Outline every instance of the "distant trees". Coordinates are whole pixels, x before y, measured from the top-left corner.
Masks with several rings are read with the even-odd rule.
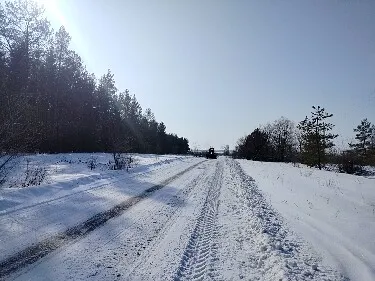
[[[297,145],[296,140],[295,127],[293,122],[284,117],[282,117],[272,123],[260,128],[256,128],[251,134],[239,139],[233,153],[235,157],[264,161],[280,161],[289,162],[294,160],[297,151],[296,146]]]
[[[281,118],[275,121],[271,124],[266,125],[263,130],[267,133],[272,149],[272,159],[275,161],[285,162],[289,162],[293,160],[295,156],[296,152],[296,146],[297,142],[296,137],[295,127],[294,123],[285,117],[281,117]]]
[[[115,153],[122,152],[165,153],[187,153],[189,149],[188,140],[166,132],[166,125],[162,122],[158,123],[150,108],[144,111],[134,95],[130,95],[129,91],[118,92],[113,73],[109,70],[98,81],[93,74],[88,73],[80,56],[70,48],[71,37],[63,26],[57,32],[53,32],[48,21],[44,18],[43,9],[30,0],[5,1],[4,7],[0,2],[0,152],[18,151],[63,152],[83,152],[106,151]]]
[[[237,145],[236,150],[236,155],[239,157],[249,159],[247,160],[267,161],[271,160],[271,145],[268,134],[264,131],[258,128],[249,135],[245,137],[240,139]]]
[[[238,158],[245,158],[250,160],[287,162],[294,161],[299,161],[310,166],[316,166],[321,170],[326,163],[337,164],[339,171],[352,174],[362,174],[366,173],[365,165],[375,165],[375,125],[370,122],[367,118],[364,118],[357,127],[352,130],[355,132],[355,143],[349,143],[350,148],[342,151],[332,149],[336,145],[332,142],[339,135],[331,133],[335,125],[327,121],[334,115],[326,112],[324,108],[319,106],[312,106],[313,110],[310,117],[306,117],[295,126],[293,122],[284,117],[266,125],[256,129],[250,134],[239,139],[233,152],[233,157]]]
[[[317,165],[322,170],[322,165],[325,161],[326,149],[330,148],[334,146],[333,140],[339,135],[332,134],[331,131],[335,125],[326,121],[329,118],[333,116],[333,115],[326,112],[325,109],[318,106],[317,107],[313,106],[314,111],[312,112],[310,118],[307,117],[302,121],[297,126],[301,133],[302,147],[301,155],[303,162],[311,166]]]
[[[334,125],[326,121],[333,115],[327,113],[324,108],[312,106],[315,111],[311,112],[311,117],[307,117],[297,125],[297,130],[293,122],[284,117],[279,118],[279,119],[260,128],[255,129],[251,134],[239,139],[234,152],[234,156],[254,160],[267,161],[292,162],[299,160],[303,163],[313,166],[317,166],[321,169],[326,160],[326,155],[327,149],[334,146],[332,140],[338,136],[330,133]]]

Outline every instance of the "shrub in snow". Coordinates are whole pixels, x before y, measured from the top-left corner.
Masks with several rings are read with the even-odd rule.
[[[25,179],[23,183],[22,182],[22,187],[32,186],[39,185],[43,182],[46,177],[47,173],[46,169],[43,167],[32,167],[29,160],[27,160],[27,164],[25,174]]]
[[[362,165],[358,164],[361,162],[359,156],[358,156],[352,151],[344,151],[341,155],[340,159],[339,170],[339,171],[343,173],[354,174],[362,174],[363,170]]]
[[[17,159],[19,159],[17,154],[10,154],[2,153],[4,154],[0,154],[0,187],[6,182],[7,178],[13,169],[17,166],[18,162]]]
[[[112,166],[112,169],[115,170],[121,170],[126,169],[127,171],[131,168],[134,161],[133,157],[130,155],[123,155],[120,153],[113,153],[114,162]]]
[[[95,157],[91,157],[87,162],[88,168],[91,170],[95,169],[97,165],[97,158]]]

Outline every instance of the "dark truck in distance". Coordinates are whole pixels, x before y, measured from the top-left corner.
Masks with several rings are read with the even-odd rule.
[[[217,154],[215,153],[214,148],[211,147],[206,154],[206,158],[209,159],[217,159]]]

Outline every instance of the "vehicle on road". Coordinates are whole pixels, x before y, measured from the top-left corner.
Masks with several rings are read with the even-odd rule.
[[[215,153],[214,148],[211,147],[206,154],[206,158],[209,159],[217,159],[217,154]]]

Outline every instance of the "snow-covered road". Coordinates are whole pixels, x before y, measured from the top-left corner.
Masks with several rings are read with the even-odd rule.
[[[237,161],[224,157],[215,160],[205,160],[197,158],[188,158],[173,162],[163,167],[140,175],[124,176],[104,183],[81,186],[73,192],[13,208],[5,209],[0,215],[1,234],[0,257],[0,279],[9,280],[275,280],[349,280],[333,268],[329,267],[309,245],[292,231],[258,188],[256,182],[245,172]]]

